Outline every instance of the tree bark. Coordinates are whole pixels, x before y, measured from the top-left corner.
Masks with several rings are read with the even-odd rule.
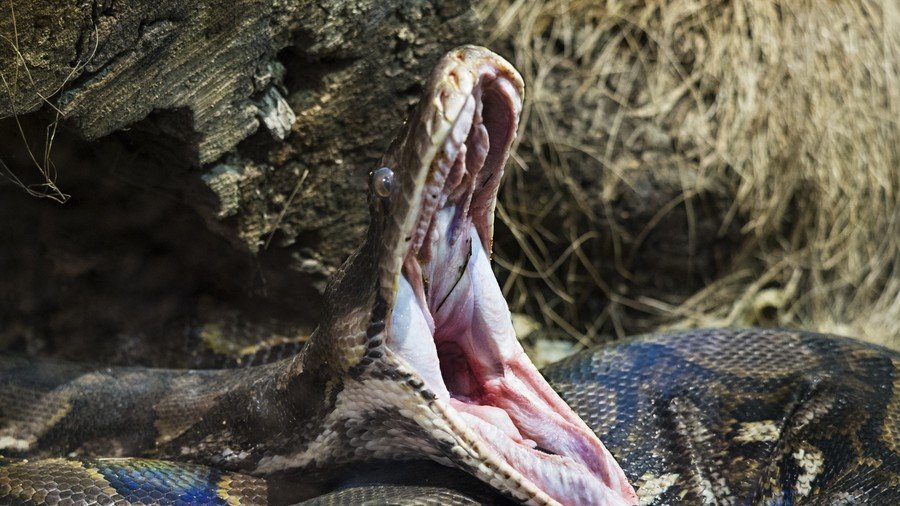
[[[0,295],[13,308],[0,315],[0,337],[0,345],[29,347],[72,358],[66,343],[84,339],[103,343],[99,360],[128,361],[160,343],[132,346],[136,334],[166,335],[173,351],[185,334],[242,339],[251,334],[263,338],[303,335],[313,324],[324,281],[359,241],[366,222],[365,179],[418,94],[430,68],[450,47],[479,40],[478,23],[468,1],[353,0],[277,1],[273,0],[92,2],[70,0],[56,3],[16,0],[6,4],[0,17],[0,169],[12,183],[0,184],[4,204],[0,235],[18,248],[3,248],[0,263],[10,275],[0,282]],[[26,186],[34,194],[73,199],[61,207],[28,197],[16,186]],[[154,248],[164,249],[163,259],[154,257]],[[103,325],[82,325],[87,317]]]

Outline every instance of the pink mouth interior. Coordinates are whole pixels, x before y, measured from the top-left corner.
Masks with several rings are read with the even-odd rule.
[[[471,430],[487,443],[496,455],[553,498],[564,504],[636,504],[636,497],[623,472],[596,436],[550,387],[529,360],[515,336],[507,305],[489,264],[493,206],[508,147],[514,134],[521,100],[513,84],[486,66],[435,163],[438,169],[426,187],[419,221],[405,261],[389,329],[389,348],[418,372],[437,396],[460,414]]]

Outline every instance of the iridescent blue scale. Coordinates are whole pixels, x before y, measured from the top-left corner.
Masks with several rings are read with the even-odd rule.
[[[170,462],[136,459],[102,459],[93,462],[94,466],[117,492],[130,502],[141,503],[163,503],[177,505],[199,504],[210,505],[223,505],[227,504],[217,493],[222,473],[213,468],[186,464],[175,464]]]

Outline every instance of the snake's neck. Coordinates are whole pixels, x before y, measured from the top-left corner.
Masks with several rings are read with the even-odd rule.
[[[127,457],[148,456],[203,463],[230,470],[254,472],[263,458],[293,454],[310,446],[320,435],[342,385],[324,364],[312,364],[318,357],[302,352],[295,356],[270,364],[242,369],[204,370],[180,370],[129,368],[96,369],[74,364],[35,364],[28,360],[0,359],[0,399],[26,395],[31,397],[20,409],[15,404],[3,406],[3,422],[0,426],[0,449],[6,456],[27,458],[72,456],[95,457]]]
[[[318,354],[315,346],[308,346],[298,354],[271,364],[242,369],[217,371],[190,371],[172,382],[185,409],[181,413],[173,412],[166,419],[189,417],[195,422],[185,430],[162,431],[156,445],[163,456],[195,461],[230,470],[265,476],[285,470],[326,465],[330,458],[325,454],[296,463],[295,455],[315,447],[329,425],[329,417],[334,414],[337,395],[344,387],[341,376],[333,372]],[[193,390],[179,389],[177,384],[192,378],[201,378]],[[169,428],[172,423],[162,423]]]

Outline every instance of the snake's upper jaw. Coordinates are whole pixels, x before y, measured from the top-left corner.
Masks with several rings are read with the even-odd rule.
[[[457,69],[447,63],[439,70],[449,87],[437,95],[435,108],[452,122],[430,167],[427,178],[418,186],[421,193],[410,229],[386,331],[388,353],[418,374],[433,395],[433,412],[451,429],[452,449],[447,449],[446,431],[434,436],[448,460],[515,496],[536,503],[593,504],[634,504],[637,498],[619,466],[592,431],[550,387],[525,354],[514,333],[508,308],[489,262],[493,214],[499,180],[515,133],[521,106],[522,81],[510,66],[494,54],[474,48],[463,51]]]

